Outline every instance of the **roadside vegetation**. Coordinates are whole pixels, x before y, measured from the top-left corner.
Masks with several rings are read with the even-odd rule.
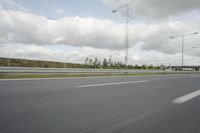
[[[126,65],[121,61],[113,61],[111,58],[107,59],[105,58],[101,60],[97,58],[91,58],[87,57],[84,62],[84,64],[73,63],[59,62],[50,61],[32,60],[25,59],[9,58],[0,58],[0,66],[18,67],[36,67],[53,68],[84,68],[101,69],[126,69]],[[156,70],[157,69],[161,69],[162,66],[158,66],[148,65],[142,64],[144,65],[128,65],[128,69],[152,69]]]

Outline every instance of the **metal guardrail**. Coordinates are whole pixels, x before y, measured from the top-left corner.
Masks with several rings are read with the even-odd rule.
[[[133,70],[117,69],[88,69],[82,68],[84,69],[74,68],[49,68],[33,67],[0,67],[0,73],[123,73],[127,72],[130,73],[146,73],[150,72],[148,73],[157,72],[164,72],[160,70]]]

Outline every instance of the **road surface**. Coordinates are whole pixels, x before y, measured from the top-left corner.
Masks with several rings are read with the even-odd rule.
[[[200,75],[170,75],[166,76],[146,76],[124,77],[78,78],[54,79],[8,80],[0,80],[0,133],[200,133]]]

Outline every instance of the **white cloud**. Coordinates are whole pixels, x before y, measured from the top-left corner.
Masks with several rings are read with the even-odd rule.
[[[21,12],[17,11],[10,11],[0,11],[1,20],[0,23],[0,43],[14,43],[29,44],[46,45],[55,44],[53,45],[63,44],[77,47],[84,46],[103,49],[109,49],[122,50],[124,47],[124,23],[118,23],[108,20],[100,20],[92,18],[68,17],[63,18],[58,20],[50,20],[45,17],[34,14]],[[172,21],[159,24],[151,24],[135,23],[130,25],[130,47],[137,46],[138,42],[142,44],[141,49],[148,50],[152,50],[165,53],[172,54],[180,52],[180,43],[178,39],[170,40],[168,36],[179,34],[183,32],[189,32],[198,31],[200,28],[200,23],[196,22],[189,22]],[[190,40],[190,45],[194,44],[200,41],[200,39],[198,36],[194,37],[188,37],[188,43]]]
[[[39,45],[48,44],[63,44],[75,46],[88,46],[102,48],[110,48],[119,49],[123,47],[122,44],[124,40],[122,36],[123,36],[123,24],[117,24],[111,21],[107,20],[100,20],[92,18],[68,17],[57,20],[50,20],[45,17],[29,13],[19,12],[13,11],[9,11],[0,11],[1,20],[0,25],[1,30],[0,33],[0,41],[2,42],[31,44],[34,43]]]
[[[38,15],[37,14],[11,10],[0,10],[1,21],[0,22],[0,41],[1,45],[0,50],[0,56],[4,56],[35,59],[56,60],[62,61],[67,57],[67,61],[83,63],[84,59],[87,57],[93,57],[108,58],[111,54],[112,57],[120,60],[124,60],[123,47],[124,49],[124,24],[115,22],[110,20],[103,20],[92,18],[70,17],[66,17],[56,20],[51,20],[44,16]],[[183,32],[188,33],[199,31],[200,27],[200,23],[197,21],[171,21],[154,24],[149,24],[140,22],[130,23],[130,55],[129,62],[132,64],[144,64],[169,62],[173,64],[179,64],[181,56],[181,39],[169,39],[169,36],[179,34]],[[200,41],[199,35],[189,36],[185,38],[185,45],[186,63],[194,63],[194,60],[197,60],[199,55],[197,50],[191,49],[192,46],[197,46]],[[54,46],[62,48],[55,50],[53,48]],[[70,49],[61,49],[64,47],[70,47]]]
[[[44,47],[32,44],[31,45],[17,44],[5,44],[1,46],[0,51],[0,56],[3,57],[19,58],[32,59],[42,60],[43,59],[48,60],[52,60],[52,57],[54,57],[54,55],[60,54],[60,51],[56,50],[49,49]]]
[[[124,5],[124,4],[131,3],[130,5],[131,11],[134,15],[135,16],[142,18],[149,19],[163,19],[173,16],[175,16],[197,10],[199,11],[200,7],[200,1],[198,0],[101,0],[105,3],[110,6],[114,8],[118,8]],[[125,11],[122,9],[118,10],[123,13],[121,14],[125,14]]]
[[[181,38],[176,38],[172,39],[168,38],[171,36],[175,36],[179,35],[183,33],[193,33],[200,30],[200,24],[196,22],[180,22],[176,21],[178,22],[167,22],[163,24],[153,26],[151,29],[151,32],[146,36],[142,49],[147,50],[151,50],[158,51],[170,54],[173,54],[181,51]],[[199,35],[192,35],[194,36],[189,36],[185,37],[185,47],[186,51],[192,48],[192,44],[193,45],[199,41],[200,41]]]

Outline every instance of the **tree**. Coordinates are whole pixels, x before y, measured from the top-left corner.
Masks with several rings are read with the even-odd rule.
[[[92,68],[93,66],[93,59],[91,57],[89,60],[89,64]]]
[[[104,68],[108,66],[108,63],[105,57],[103,61],[103,66]]]
[[[136,65],[133,67],[136,69],[140,69],[140,66]]]
[[[146,69],[146,65],[144,63],[141,67],[142,69]]]
[[[98,58],[95,58],[93,64],[94,68],[96,68],[98,64]]]
[[[85,64],[88,65],[89,63],[88,64],[89,58],[87,56],[85,59]]]

